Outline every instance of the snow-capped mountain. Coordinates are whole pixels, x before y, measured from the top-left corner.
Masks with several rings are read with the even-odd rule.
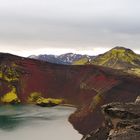
[[[77,54],[69,53],[65,53],[67,54],[63,54],[57,57],[59,58],[59,59],[66,63],[71,64],[75,61],[76,61],[84,57],[88,57],[87,58],[90,56],[86,55]]]
[[[92,56],[78,54],[68,53],[60,55],[56,56],[58,55],[51,55],[43,54],[45,55],[40,55],[36,56],[38,55],[32,55],[28,57],[30,58],[40,60],[47,61],[52,63],[61,64],[65,64],[69,65],[74,63],[76,61],[82,58],[87,58],[85,59],[90,60]]]

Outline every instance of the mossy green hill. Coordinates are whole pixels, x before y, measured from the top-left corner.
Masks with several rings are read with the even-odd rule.
[[[131,50],[127,48],[121,47],[116,47],[107,52],[98,56],[94,59],[89,62],[89,64],[100,65],[107,67],[109,67],[115,69],[122,69],[123,71],[137,75],[140,75],[140,55],[135,53]]]
[[[93,59],[90,59],[92,60],[87,62],[80,60],[79,59],[81,65],[88,64],[99,65],[115,69],[120,69],[126,72],[131,73],[136,75],[140,75],[140,55],[127,48],[121,47],[116,47],[112,49],[103,54],[98,55],[98,56]]]
[[[105,66],[118,69],[122,69],[137,68],[135,67],[139,68],[140,66],[140,55],[139,55],[135,53],[131,50],[123,47],[116,47],[107,52],[98,56],[94,59],[90,61],[90,64],[93,64]]]

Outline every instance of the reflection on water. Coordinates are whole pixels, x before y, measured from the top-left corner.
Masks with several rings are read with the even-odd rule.
[[[44,108],[36,106],[23,106],[20,105],[16,106],[1,106],[0,109],[0,140],[25,140],[29,140],[33,139],[36,140],[40,139],[45,140],[79,140],[81,139],[81,135],[77,133],[78,132],[74,130],[71,125],[67,120],[68,116],[75,110],[74,108],[66,107],[59,107],[61,106],[50,108]]]
[[[0,117],[0,129],[7,130],[12,130],[17,127],[21,122],[22,124],[22,120],[16,119],[13,118],[13,116],[9,116],[3,115],[1,116]]]

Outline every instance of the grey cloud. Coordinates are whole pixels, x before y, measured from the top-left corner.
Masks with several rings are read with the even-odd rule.
[[[16,0],[2,0],[0,7],[0,46],[5,44],[19,46],[24,47],[28,46],[33,47],[47,46],[56,47],[72,47],[79,48],[79,50],[81,46],[87,47],[86,46],[96,47],[97,46],[103,47],[107,46],[112,47],[118,45],[123,45],[127,47],[139,49],[140,43],[140,20],[138,17],[140,13],[140,1],[138,0],[103,0],[54,0]]]

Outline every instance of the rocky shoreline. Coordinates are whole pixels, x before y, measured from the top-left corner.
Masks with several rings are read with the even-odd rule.
[[[138,96],[135,102],[131,103],[122,103],[116,102],[108,104],[102,106],[102,112],[104,116],[104,122],[101,127],[96,130],[93,131],[89,134],[85,135],[82,139],[83,140],[136,140],[140,139],[140,96]]]

